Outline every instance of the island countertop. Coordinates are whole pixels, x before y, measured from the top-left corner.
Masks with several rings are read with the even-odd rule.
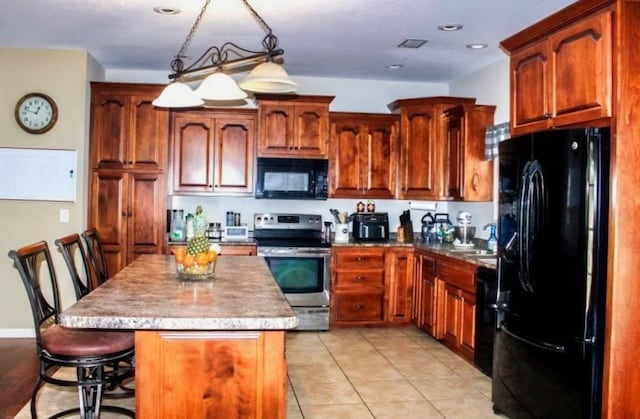
[[[272,276],[266,263],[262,257],[250,256],[223,256],[218,258],[213,279],[202,281],[178,280],[173,256],[157,255],[142,255],[99,287],[60,314],[59,322],[62,326],[78,328],[100,328],[146,330],[282,330],[294,328],[299,321]]]

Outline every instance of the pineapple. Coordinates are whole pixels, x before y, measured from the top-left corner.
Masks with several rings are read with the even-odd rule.
[[[201,206],[199,204],[193,217],[193,221],[194,237],[188,240],[187,245],[187,254],[192,255],[196,255],[202,253],[206,253],[209,249],[209,245],[208,240],[205,235],[206,230],[208,225],[206,215],[203,211]]]

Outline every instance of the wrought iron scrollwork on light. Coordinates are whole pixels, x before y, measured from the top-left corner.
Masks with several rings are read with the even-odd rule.
[[[247,98],[247,94],[243,90],[260,93],[291,93],[296,91],[297,85],[288,75],[281,65],[284,50],[278,47],[279,41],[269,26],[251,6],[247,0],[241,0],[266,33],[262,41],[263,50],[259,51],[248,49],[231,42],[226,42],[220,46],[211,46],[202,55],[187,66],[184,61],[188,47],[211,1],[206,0],[188,35],[174,59],[169,63],[173,73],[168,76],[173,82],[168,85],[154,102],[154,106],[175,108],[203,106],[204,100],[219,101],[230,101]],[[254,67],[245,79],[240,82],[240,86],[226,73],[245,70]],[[205,75],[209,75],[194,92],[182,82],[200,79]]]

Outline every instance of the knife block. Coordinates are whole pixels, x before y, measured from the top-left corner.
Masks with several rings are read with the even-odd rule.
[[[398,228],[398,232],[397,241],[403,243],[412,243],[413,241],[413,228],[412,223],[409,222],[404,224]]]

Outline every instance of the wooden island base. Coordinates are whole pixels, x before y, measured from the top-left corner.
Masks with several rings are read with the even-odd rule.
[[[136,364],[136,416],[142,418],[160,418],[164,419],[193,417],[204,418],[286,418],[286,361],[284,355],[285,331],[135,331]]]

